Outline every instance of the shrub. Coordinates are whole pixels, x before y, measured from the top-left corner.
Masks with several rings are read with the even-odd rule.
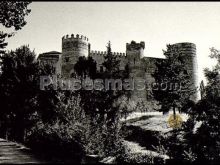
[[[54,97],[49,99],[52,99],[51,104],[54,104],[52,109],[46,111],[47,115],[51,113],[51,117],[44,120],[40,117],[44,115],[44,111],[39,111],[38,116],[39,116],[38,121],[29,131],[27,135],[26,144],[32,148],[38,151],[42,151],[54,157],[65,158],[70,158],[76,161],[81,161],[81,160],[85,153],[85,127],[84,123],[85,119],[85,115],[79,104],[80,98],[71,93],[66,92],[57,90],[54,94]],[[47,95],[46,91],[41,95]],[[51,105],[47,104],[48,108]]]
[[[121,150],[120,154],[117,155],[117,163],[130,163],[135,164],[139,163],[156,164],[164,164],[164,160],[162,158],[158,157],[156,157],[150,153],[148,154],[140,152],[135,153],[131,151],[131,149],[127,147],[129,146],[124,145],[124,142],[122,146],[121,144],[120,152]]]

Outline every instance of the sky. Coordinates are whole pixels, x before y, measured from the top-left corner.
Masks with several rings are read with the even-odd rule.
[[[87,36],[91,45],[92,50],[106,51],[107,42],[111,40],[112,46],[112,51],[117,52],[125,52],[126,44],[134,40],[137,42],[145,41],[145,56],[156,57],[163,57],[163,49],[166,50],[166,44],[172,44],[182,42],[192,42],[196,44],[197,48],[198,68],[200,81],[205,79],[203,73],[203,69],[207,67],[211,68],[216,62],[209,58],[210,48],[213,47],[220,50],[220,2],[32,2],[29,7],[32,11],[26,18],[27,24],[23,29],[17,32],[15,36],[7,40],[9,44],[7,50],[15,49],[22,45],[29,45],[30,48],[35,50],[36,54],[55,50],[61,52],[61,37],[68,34],[81,34]]]

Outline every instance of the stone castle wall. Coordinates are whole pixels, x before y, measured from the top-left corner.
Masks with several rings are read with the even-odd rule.
[[[104,56],[107,54],[106,51],[96,51],[92,50],[89,52],[89,56],[90,56],[96,61],[97,65],[97,69],[100,71],[100,69],[104,66],[102,65],[104,61]],[[126,54],[125,53],[113,52],[111,52],[115,55],[117,55],[117,56],[120,60],[120,69],[123,70],[124,70],[125,66],[127,62],[126,56],[125,56]]]
[[[104,70],[103,64],[106,53],[105,51],[98,51],[90,50],[90,44],[87,37],[77,34],[75,37],[72,33],[71,37],[67,35],[62,38],[62,46],[61,68],[61,74],[63,78],[70,78],[74,72],[74,66],[80,56],[84,56],[86,57],[90,56],[96,61],[98,70]],[[155,81],[151,74],[156,70],[155,62],[159,60],[166,60],[161,58],[145,57],[144,56],[145,42],[141,41],[139,44],[134,41],[130,41],[132,42],[126,44],[126,53],[113,52],[113,54],[117,56],[120,60],[120,70],[124,70],[126,65],[128,65],[131,71],[130,76],[135,81],[140,78],[141,79],[145,79],[149,85]],[[197,74],[198,76],[196,49],[196,45],[192,43],[178,43],[173,45],[180,47],[181,53],[185,53],[186,59],[186,64],[188,68],[188,72],[190,73],[193,86],[198,86],[198,79]],[[142,91],[134,90],[132,96],[134,99],[149,100],[150,95],[150,91],[147,89]],[[197,100],[198,93],[191,99]]]

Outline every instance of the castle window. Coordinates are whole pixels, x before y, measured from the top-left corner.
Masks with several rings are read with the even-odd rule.
[[[69,62],[69,57],[66,57],[65,60],[65,62]]]
[[[135,57],[134,59],[134,65],[135,63]]]

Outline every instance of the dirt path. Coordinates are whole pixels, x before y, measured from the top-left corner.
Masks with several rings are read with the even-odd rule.
[[[8,140],[0,139],[0,164],[24,164],[29,163],[34,164],[49,163],[45,161],[43,161],[38,158],[32,153],[30,149],[29,149],[24,146],[17,143],[6,141]]]

